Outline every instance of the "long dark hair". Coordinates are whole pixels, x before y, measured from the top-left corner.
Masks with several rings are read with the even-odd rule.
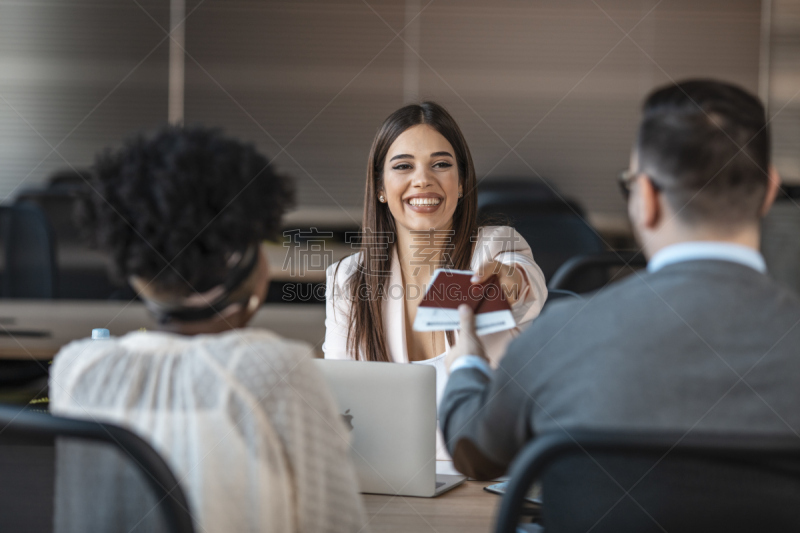
[[[461,269],[468,269],[471,260],[474,236],[477,232],[477,200],[475,171],[472,157],[463,134],[452,116],[441,106],[432,102],[404,106],[393,113],[384,121],[373,142],[368,159],[361,241],[357,268],[352,274],[344,290],[351,302],[347,350],[357,356],[360,351],[366,361],[390,361],[383,322],[383,301],[386,296],[386,285],[389,280],[393,255],[396,251],[396,226],[388,205],[377,201],[378,191],[382,190],[383,168],[388,149],[406,129],[423,124],[432,127],[453,146],[464,197],[458,202],[453,218],[454,237],[450,253],[444,254],[442,267]],[[453,332],[446,332],[450,345],[454,342]],[[387,243],[387,235],[395,237]]]

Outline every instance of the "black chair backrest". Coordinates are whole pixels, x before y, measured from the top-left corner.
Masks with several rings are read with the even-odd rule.
[[[530,182],[512,180],[493,182],[489,188],[482,183],[478,198],[480,222],[491,224],[509,224],[517,230],[531,247],[535,260],[548,280],[565,261],[576,255],[604,251],[604,244],[598,233],[587,221],[582,208],[574,201],[565,199],[554,192],[552,188]]]
[[[15,205],[24,204],[36,205],[44,213],[49,222],[57,242],[59,246],[66,244],[73,245],[77,244],[83,245],[83,239],[75,220],[75,205],[83,188],[68,186],[58,186],[47,189],[28,189],[20,193],[16,198]]]
[[[2,230],[4,261],[2,284],[2,297],[9,298],[50,299],[57,297],[57,266],[54,237],[46,215],[35,205],[24,202],[10,206],[0,207],[0,219]]]
[[[535,481],[542,480],[542,523],[547,533],[626,531],[648,532],[679,531],[686,533],[714,531],[737,532],[762,531],[800,531],[800,439],[793,435],[751,435],[712,433],[617,433],[602,431],[575,431],[541,435],[519,453],[510,470],[510,480],[497,517],[495,533],[516,532],[525,495]]]
[[[79,197],[92,191],[79,175],[70,172],[56,177],[58,181],[52,183],[45,189],[29,189],[22,192],[17,196],[16,204],[34,205],[42,211],[49,222],[56,246],[58,293],[58,298],[103,300],[109,298],[130,300],[136,296],[125,283],[109,275],[110,257],[105,253],[91,247],[84,238],[75,217],[76,208]]]
[[[505,178],[496,178],[481,181],[478,187],[478,211],[492,210],[514,202],[544,204],[559,204],[562,197],[553,186],[539,179]]]
[[[600,288],[607,283],[620,278],[646,266],[647,262],[641,252],[633,252],[606,251],[596,253],[579,255],[568,260],[554,273],[548,284],[548,289],[574,292],[579,293],[589,292]],[[616,269],[614,275],[610,274],[611,269]]]
[[[173,533],[193,533],[194,529],[187,501],[179,483],[165,462],[151,446],[132,432],[111,424],[65,418],[6,405],[0,407],[0,526],[5,531],[49,532],[54,531],[75,531],[76,527],[67,523],[53,523],[59,514],[79,521],[85,531],[163,531]],[[132,517],[114,511],[130,503],[132,497],[137,502],[149,502]],[[143,494],[134,493],[132,486],[141,490]],[[99,516],[106,519],[95,523],[94,518]],[[80,493],[85,490],[89,496],[83,498]]]

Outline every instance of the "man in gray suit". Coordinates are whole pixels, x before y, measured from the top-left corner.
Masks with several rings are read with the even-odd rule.
[[[535,436],[552,430],[591,429],[761,432],[798,434],[800,427],[800,299],[768,277],[759,248],[759,225],[776,196],[780,180],[769,162],[769,138],[764,109],[758,99],[738,87],[714,81],[691,81],[658,89],[647,98],[629,168],[622,177],[631,223],[649,261],[647,272],[634,274],[580,300],[554,302],[510,347],[496,370],[489,369],[469,309],[462,309],[462,333],[445,360],[451,373],[440,407],[441,429],[458,470],[484,480],[503,474],[520,448]]]

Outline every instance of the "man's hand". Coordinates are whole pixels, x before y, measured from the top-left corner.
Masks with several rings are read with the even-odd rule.
[[[513,305],[518,300],[524,284],[525,280],[521,272],[520,268],[501,263],[491,259],[487,263],[480,265],[475,274],[471,279],[472,284],[482,284],[488,281],[492,276],[497,275],[499,285],[509,303]]]
[[[449,350],[445,358],[445,364],[448,371],[453,363],[460,357],[466,355],[475,355],[487,360],[484,347],[475,330],[475,323],[474,314],[470,307],[462,304],[459,308],[460,330],[457,342]]]

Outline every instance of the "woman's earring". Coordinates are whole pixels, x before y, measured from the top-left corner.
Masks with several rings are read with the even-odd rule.
[[[247,312],[251,314],[255,312],[257,309],[259,305],[260,301],[259,302],[259,297],[255,295],[251,295],[250,299],[249,297],[247,308]]]
[[[381,194],[378,198],[379,202],[384,203],[386,203],[386,200],[384,196],[382,195]]]
[[[458,196],[459,199],[463,197],[463,192],[459,191]]]

